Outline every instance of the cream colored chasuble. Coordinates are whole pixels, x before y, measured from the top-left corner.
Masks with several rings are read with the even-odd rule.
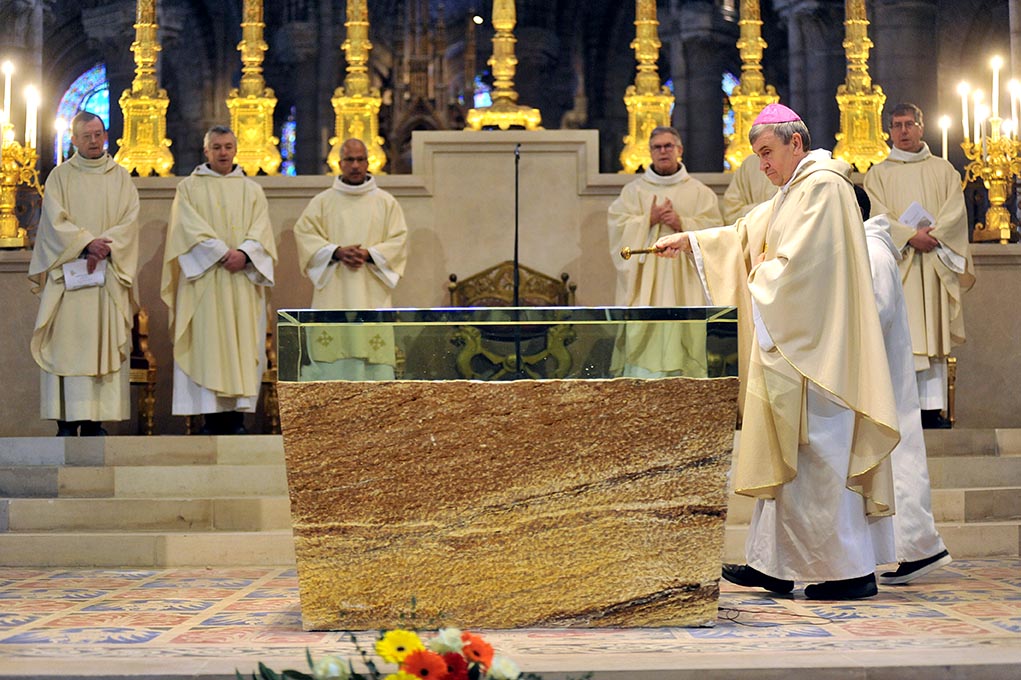
[[[407,228],[401,207],[391,194],[379,188],[374,178],[370,177],[360,185],[347,185],[338,177],[331,188],[315,196],[303,212],[294,228],[300,268],[314,283],[312,307],[318,309],[376,309],[392,307],[391,292],[403,274],[407,258]],[[320,377],[353,378],[372,377],[358,372],[363,371],[362,362],[390,367],[396,363],[393,328],[356,328],[349,326],[342,329],[322,327],[309,330],[308,348],[313,362],[342,363],[335,372],[317,365],[324,372]],[[333,258],[336,247],[357,245],[369,251],[372,262],[354,271]],[[379,377],[393,377],[391,370]]]
[[[183,415],[233,410],[250,411],[255,409],[265,363],[267,288],[273,285],[276,246],[264,195],[259,185],[245,177],[240,167],[224,177],[203,164],[179,183],[171,211],[164,260],[161,294],[169,309],[174,345],[175,372],[173,413]],[[229,248],[243,249],[252,260],[241,272],[229,273],[219,261]]]
[[[130,416],[128,376],[132,320],[136,304],[133,290],[138,264],[138,196],[129,174],[107,155],[99,159],[87,159],[76,154],[52,171],[47,179],[40,223],[28,275],[42,295],[30,349],[41,370],[41,418],[73,421],[124,420]],[[111,254],[107,257],[104,285],[65,290],[63,265],[78,260],[91,240],[102,237],[110,239]]]
[[[650,247],[659,237],[672,233],[672,228],[659,224],[650,227],[649,222],[653,199],[660,205],[668,198],[680,217],[683,231],[692,231],[718,226],[723,223],[715,193],[699,181],[691,178],[682,164],[678,173],[663,177],[649,169],[625,187],[608,210],[610,256],[617,270],[615,304],[622,306],[704,306],[706,302],[697,270],[687,258],[672,260],[643,255],[624,261],[619,254],[622,247]],[[704,351],[705,329],[686,324],[670,324],[660,327],[629,328],[617,338],[611,370],[616,374],[644,377],[667,375],[703,375],[706,369]]]

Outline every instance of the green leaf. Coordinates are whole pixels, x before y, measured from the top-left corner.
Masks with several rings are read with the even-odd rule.
[[[265,680],[281,680],[280,676],[271,669],[261,662],[259,662],[258,666],[261,677]]]
[[[306,673],[294,670],[284,670],[281,677],[294,680],[315,680],[313,675],[307,674]]]
[[[310,648],[306,647],[306,659],[309,666],[310,670],[314,670],[314,664],[313,659],[310,652]]]

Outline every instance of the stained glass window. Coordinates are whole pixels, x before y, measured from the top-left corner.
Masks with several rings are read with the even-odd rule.
[[[294,176],[297,174],[294,162],[295,151],[296,147],[296,107],[291,106],[288,117],[281,127],[280,140],[280,152],[282,160],[280,170],[280,174]]]
[[[724,94],[723,109],[723,131],[725,140],[731,139],[735,131],[735,114],[729,102],[729,97],[740,83],[739,79],[732,72],[724,72],[722,76],[722,89]],[[728,170],[730,166],[728,161],[724,160],[724,168]]]
[[[71,120],[78,112],[86,110],[100,117],[108,129],[110,122],[110,96],[105,64],[100,63],[86,71],[73,82],[61,99],[57,108],[57,117],[69,124]],[[69,128],[62,135],[55,149],[54,161],[57,162],[57,152],[65,159],[71,150],[71,132]]]

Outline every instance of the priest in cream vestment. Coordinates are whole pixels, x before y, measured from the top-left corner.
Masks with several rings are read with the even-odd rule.
[[[391,292],[403,274],[407,256],[407,228],[401,207],[393,196],[380,188],[367,172],[368,158],[365,146],[359,139],[349,139],[341,146],[341,174],[330,188],[315,196],[303,212],[294,228],[300,270],[313,281],[314,289],[312,307],[316,309],[376,309],[392,307]],[[347,324],[336,326],[313,326],[305,330],[310,365],[301,368],[304,379],[386,380],[394,378],[396,352],[393,328]]]
[[[634,249],[650,247],[660,237],[678,232],[689,232],[723,224],[715,192],[690,176],[681,161],[683,150],[679,134],[673,127],[657,127],[650,135],[651,167],[623,188],[621,194],[610,206],[608,216],[610,255],[616,269],[615,305],[668,307],[705,305],[701,281],[693,264],[685,259],[666,260],[642,254],[624,261],[619,254],[624,246]],[[617,338],[611,370],[616,374],[634,377],[659,377],[671,375],[705,376],[706,369],[704,326],[673,324],[664,327],[630,327]]]
[[[260,186],[248,178],[233,162],[236,151],[236,138],[229,128],[218,126],[206,133],[204,150],[208,161],[179,183],[172,207],[165,249],[161,293],[170,310],[170,326],[174,348],[174,379],[172,412],[176,415],[206,414],[205,434],[243,434],[243,413],[255,411],[265,367],[267,290],[273,285],[277,252],[266,200]]]
[[[814,581],[804,589],[809,599],[854,599],[876,595],[875,566],[894,560],[891,531],[874,541],[871,521],[893,513],[893,490],[889,454],[899,441],[897,413],[872,285],[862,221],[850,180],[850,167],[821,150],[808,152],[810,137],[806,126],[792,110],[776,103],[763,109],[748,135],[763,171],[781,191],[732,226],[664,237],[656,245],[669,257],[685,251],[699,268],[712,303],[737,304],[744,329],[740,336],[749,349],[744,420],[731,477],[735,492],[757,499],[746,546],[747,565],[724,565],[723,577],[735,583],[783,593],[793,590],[795,581]]]
[[[894,243],[905,255],[899,264],[909,316],[917,382],[925,427],[949,427],[950,423],[939,414],[946,406],[947,357],[954,347],[965,342],[962,294],[974,284],[975,278],[968,238],[968,223],[960,176],[949,162],[933,155],[921,138],[924,130],[922,112],[913,104],[899,104],[892,110],[890,134],[895,145],[886,161],[871,167],[865,177],[864,186],[871,200],[873,214],[887,214]],[[923,220],[917,223],[918,210],[909,211],[915,203],[926,211]]]
[[[39,226],[28,274],[41,292],[40,306],[31,340],[31,352],[41,371],[41,418],[57,420],[59,436],[90,436],[106,434],[100,423],[130,418],[129,381],[132,321],[136,303],[133,291],[138,264],[138,194],[128,173],[110,158],[105,149],[107,134],[101,118],[84,111],[72,119],[72,141],[78,152],[51,172],[47,180]]]
[[[739,218],[747,214],[756,206],[771,199],[776,193],[777,188],[765,175],[759,168],[759,159],[753,154],[746,158],[734,173],[730,182],[721,200],[721,210],[726,224],[732,224]]]

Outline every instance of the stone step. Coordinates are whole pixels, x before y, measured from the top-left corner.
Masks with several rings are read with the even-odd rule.
[[[959,559],[989,557],[1021,557],[1021,520],[1007,521],[952,523],[937,522],[937,528],[951,555]],[[733,525],[728,523],[726,527],[724,546],[724,562],[743,563],[745,559],[744,548],[748,531],[748,524]]]
[[[1021,486],[1009,487],[984,487],[941,489],[932,489],[932,507],[934,518],[939,522],[1005,521],[1021,518]],[[750,521],[755,501],[748,497],[732,494],[728,500],[728,524],[746,524]]]
[[[157,437],[125,436],[93,438],[0,437],[0,468],[30,466],[136,466],[213,465],[218,464],[241,465],[268,465],[284,463],[282,438],[278,435],[249,435],[245,436],[161,436]]]
[[[36,532],[0,534],[0,561],[5,566],[147,567],[256,566],[287,566],[295,563],[293,537],[290,529],[254,532],[192,532],[170,533],[148,532],[76,532],[72,533]]]
[[[198,498],[202,497],[287,495],[285,466],[281,463],[268,465],[237,465],[233,464],[150,466],[61,466],[43,465],[0,468],[0,497],[21,498],[98,497]]]
[[[235,497],[171,499],[85,499],[73,498],[51,499],[27,499],[21,498],[0,500],[0,521],[0,531],[21,532],[80,531],[161,531],[168,532],[288,530],[291,526],[289,501],[286,496],[273,497]]]
[[[1000,456],[934,457],[930,455],[928,463],[930,482],[933,489],[985,487],[1021,487],[1021,456]]]

